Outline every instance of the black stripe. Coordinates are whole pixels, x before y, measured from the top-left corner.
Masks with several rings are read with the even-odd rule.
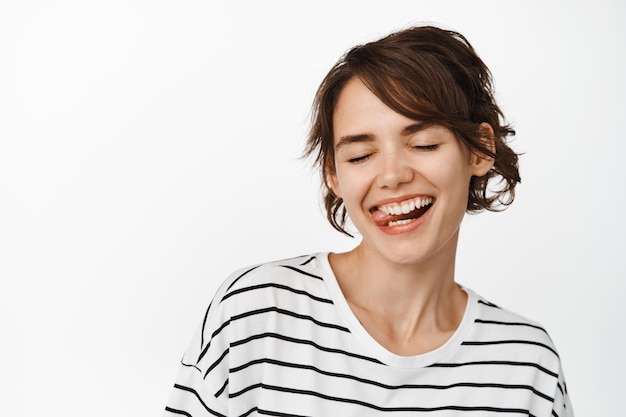
[[[289,265],[280,265],[280,266],[294,271],[307,276],[323,281],[323,278],[319,276],[312,274],[297,268]]]
[[[243,414],[241,417],[246,416],[250,414],[256,410],[258,414],[282,417],[307,417],[307,416],[291,414],[280,412],[260,409],[257,407],[255,407]]]
[[[213,302],[212,300],[205,313],[204,319],[202,324],[201,337],[201,344],[200,349],[203,350],[204,344],[204,334],[205,328],[207,321],[210,309]]]
[[[283,417],[306,417],[308,416],[301,415],[291,414],[273,411],[258,409],[257,408],[258,413],[264,415],[276,416]]]
[[[502,344],[524,344],[538,346],[542,347],[550,351],[559,357],[558,353],[551,347],[545,344],[538,342],[534,341],[522,340],[502,340],[498,341],[466,341],[462,342],[462,345],[471,346],[501,345]]]
[[[326,347],[316,344],[314,341],[293,338],[275,333],[263,333],[261,334],[253,335],[247,338],[231,343],[231,347],[236,347],[258,339],[269,338],[274,338],[292,343],[301,344],[312,346],[321,351],[332,353],[336,353],[355,358],[379,364],[384,364],[376,359],[364,356],[338,349]]]
[[[554,399],[530,386],[531,385],[490,383],[477,383],[463,382],[446,385],[411,384],[395,385],[388,385],[377,381],[361,378],[353,375],[337,373],[326,371],[311,365],[297,364],[265,358],[251,361],[243,365],[230,369],[230,373],[235,373],[254,365],[264,363],[291,368],[310,370],[325,376],[348,379],[390,390],[409,389],[426,389],[443,390],[461,387],[482,388],[519,389],[529,390],[536,395],[553,403]]]
[[[229,384],[229,380],[228,377],[220,389],[216,392],[214,396],[217,398],[217,397],[221,396],[228,385]]]
[[[277,313],[291,316],[300,319],[309,320],[322,327],[332,328],[346,332],[349,332],[349,329],[338,325],[319,321],[310,316],[303,315],[293,312],[275,307],[270,307],[268,308],[255,310],[247,312],[234,316],[225,322],[212,334],[212,338],[216,337],[219,333],[233,321],[254,315],[272,311]],[[210,341],[200,354],[197,362],[198,364],[208,351],[211,342]]]
[[[431,367],[442,367],[447,368],[454,367],[471,366],[494,365],[517,366],[526,366],[533,367],[553,377],[558,377],[558,374],[551,371],[537,364],[530,362],[524,362],[502,361],[473,361],[475,362],[455,363],[436,363],[428,366]]]
[[[248,312],[235,316],[221,324],[219,328],[212,333],[211,340],[217,336],[223,329],[230,325],[231,321],[247,317],[256,314],[260,314],[266,312],[273,311],[298,318],[312,321],[322,327],[334,328],[342,331],[349,332],[349,329],[338,325],[321,322],[309,316],[302,315],[282,309],[274,307],[264,309],[256,310]],[[199,363],[209,350],[212,341],[209,341],[200,354],[196,362]],[[301,293],[315,299],[315,297],[303,291],[292,289],[289,287],[283,287],[286,289],[293,292]],[[332,303],[332,301],[319,298],[316,300],[327,303]],[[280,285],[274,284],[267,284],[267,286],[277,287]]]
[[[269,312],[274,312],[305,320],[309,320],[310,321],[321,327],[331,328],[346,332],[351,332],[345,327],[334,324],[318,321],[318,320],[310,316],[297,313],[287,310],[281,309],[277,307],[269,307],[261,309],[254,310],[237,315],[232,317],[231,321],[232,321],[248,317],[254,315],[261,314]]]
[[[557,417],[559,417],[557,413],[553,410],[552,411],[552,416]]]
[[[227,356],[229,352],[229,348],[227,348],[222,354],[207,370],[203,378],[206,378],[209,373]]]
[[[180,385],[181,384],[176,384],[175,383],[174,388],[189,392],[195,395],[195,396],[204,408],[210,413],[215,416],[222,417],[226,417],[226,416],[209,408],[199,395],[197,391],[196,391],[192,388]],[[181,415],[186,413],[181,411]],[[191,416],[192,415],[186,414],[187,415]]]
[[[184,415],[188,417],[193,417],[192,415],[182,410],[174,409],[167,406],[165,408],[166,411],[176,414]]]
[[[231,318],[220,325],[220,327],[212,333],[211,338],[205,347],[200,354],[198,358],[197,363],[199,363],[206,354],[208,351],[211,345],[211,341],[225,328],[231,323]]]
[[[196,363],[198,364],[206,354],[207,353],[209,348],[210,348],[211,342],[211,340],[210,340],[200,354],[198,358]]]
[[[231,323],[231,318],[220,325],[220,327],[212,333],[211,338],[207,345],[203,350],[199,356],[198,361],[199,362],[205,355],[210,347],[211,343],[212,340],[225,328]]]
[[[258,411],[258,407],[254,407],[252,408],[246,412],[240,415],[239,417],[245,417],[251,414],[256,411]]]
[[[500,309],[497,305],[487,301],[480,299],[479,298],[478,303],[483,304],[487,306]]]
[[[217,330],[213,332],[211,336],[211,340],[209,340],[207,344],[202,350],[197,360],[197,363],[199,363],[208,351],[210,347],[211,343],[211,342],[224,328],[230,324],[230,320],[225,321],[227,322],[222,323],[222,324]],[[203,338],[204,332],[204,324],[203,322],[202,336]]]
[[[199,363],[206,354],[208,351],[211,345],[211,341],[226,327],[230,324],[231,320],[230,319],[221,324],[221,325],[217,330],[212,333],[211,338],[205,347],[200,354],[198,358],[197,363]]]
[[[234,295],[249,291],[265,288],[275,288],[289,291],[300,295],[304,295],[316,301],[322,302],[324,303],[333,304],[332,300],[319,297],[313,295],[305,291],[292,288],[285,285],[272,283],[266,283],[238,289],[231,292],[227,294],[223,297],[221,301],[223,301],[228,298]]]
[[[537,329],[542,331],[545,333],[547,333],[545,329],[543,327],[536,325],[528,323],[520,322],[504,322],[500,321],[490,320],[475,319],[475,323],[490,324],[502,325],[509,326],[525,326]]]
[[[316,259],[316,256],[310,256],[310,258],[304,262],[300,264],[300,266],[304,266],[306,265],[315,259]]]
[[[256,269],[262,265],[263,264],[261,264],[253,267],[241,274],[240,276],[233,280],[233,281],[229,286],[227,289],[227,292],[231,288],[243,277],[250,272]]]
[[[230,398],[234,398],[251,390],[258,388],[294,394],[314,396],[326,400],[358,405],[383,412],[427,412],[451,410],[462,411],[483,411],[505,413],[515,413],[535,417],[527,410],[512,408],[503,408],[483,406],[457,406],[453,405],[436,407],[384,407],[359,400],[332,396],[318,392],[307,390],[302,390],[276,386],[260,383],[245,388],[238,392],[230,395]]]

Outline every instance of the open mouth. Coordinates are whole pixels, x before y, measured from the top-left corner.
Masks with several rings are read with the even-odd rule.
[[[425,214],[430,208],[434,201],[434,197],[418,197],[397,203],[386,204],[375,207],[371,210],[371,215],[374,222],[379,226],[395,226],[408,224],[416,220]]]

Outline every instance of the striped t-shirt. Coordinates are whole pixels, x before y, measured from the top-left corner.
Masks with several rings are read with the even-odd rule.
[[[261,265],[237,271],[221,286],[207,311],[201,327],[182,360],[182,365],[164,415],[207,416],[366,416],[385,415],[397,417],[427,415],[434,417],[465,416],[546,416],[566,417],[573,416],[558,355],[549,336],[542,327],[489,302],[467,289],[468,299],[466,310],[457,331],[445,344],[433,351],[415,356],[399,356],[388,351],[370,336],[352,312],[329,265],[327,254],[315,254]]]

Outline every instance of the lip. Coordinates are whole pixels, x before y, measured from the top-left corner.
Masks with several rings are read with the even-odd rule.
[[[370,209],[370,214],[373,214],[379,206],[387,204],[399,203],[418,198],[432,198],[433,201],[427,211],[418,218],[411,221],[409,223],[392,225],[382,224],[373,221],[374,224],[379,230],[388,235],[399,235],[413,232],[422,226],[428,219],[433,207],[434,207],[437,199],[433,196],[422,194],[413,194],[384,200],[380,200],[377,204]]]
[[[420,217],[406,224],[395,225],[391,226],[387,225],[376,225],[376,227],[384,233],[388,235],[396,235],[405,234],[413,232],[422,226],[426,221],[429,217],[432,207]]]

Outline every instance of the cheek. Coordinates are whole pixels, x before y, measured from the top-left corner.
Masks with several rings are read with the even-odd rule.
[[[354,172],[346,173],[339,170],[334,178],[335,178],[336,190],[334,190],[337,196],[343,199],[345,207],[349,211],[353,210],[354,207],[360,207],[366,194],[367,188],[367,182],[364,175],[359,175]]]
[[[432,167],[431,174],[431,181],[444,193],[449,193],[449,198],[456,199],[463,199],[465,204],[468,196],[469,185],[471,177],[470,166],[464,161],[459,158],[455,158],[444,161],[439,161],[439,163]]]

